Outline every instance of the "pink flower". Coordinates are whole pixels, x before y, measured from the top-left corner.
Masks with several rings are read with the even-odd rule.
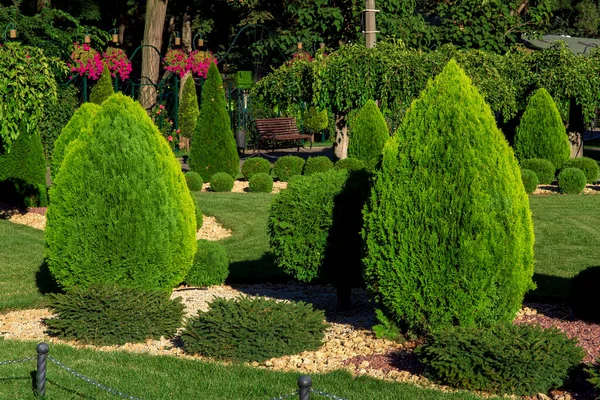
[[[167,139],[170,143],[173,139],[173,138],[170,134],[167,138]]]
[[[161,109],[164,109],[165,108],[164,105],[160,104],[162,105],[159,105],[160,110]]]
[[[180,133],[180,129],[177,129],[176,132],[178,135]]]

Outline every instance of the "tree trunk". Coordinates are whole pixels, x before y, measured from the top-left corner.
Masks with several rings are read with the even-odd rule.
[[[42,11],[43,8],[51,6],[50,5],[50,0],[37,0],[37,11],[38,13]]]
[[[125,47],[124,39],[124,35],[126,27],[126,24],[124,20],[119,24],[118,30],[119,42],[123,48],[124,47]]]
[[[582,106],[577,104],[576,99],[572,98],[570,99],[569,118],[567,130],[571,147],[571,158],[582,157],[583,155],[583,135],[585,128]]]
[[[182,44],[183,50],[187,53],[191,53],[193,47],[192,40],[191,20],[191,16],[190,7],[187,7],[185,13],[183,17],[182,36]]]
[[[160,56],[152,47],[144,47],[142,50],[142,70],[141,87],[139,101],[146,110],[150,110],[155,105],[157,94],[155,84],[158,83],[160,64]],[[147,0],[145,23],[143,44],[153,46],[160,51],[162,46],[163,34],[165,20],[168,0]]]
[[[335,117],[335,128],[336,134],[334,148],[334,155],[337,160],[347,158],[348,142],[349,142],[346,115],[338,113]]]

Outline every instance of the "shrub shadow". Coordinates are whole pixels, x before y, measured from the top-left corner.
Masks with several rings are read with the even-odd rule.
[[[287,282],[292,279],[280,269],[276,265],[274,257],[271,253],[265,253],[260,259],[254,260],[231,262],[229,265],[229,275],[226,281],[228,284],[237,283],[262,283],[267,282],[276,283]]]
[[[47,263],[45,259],[35,274],[36,285],[40,293],[44,295],[54,293],[63,293],[63,291],[50,272]]]
[[[525,296],[526,301],[542,302],[551,303],[564,302],[568,300],[570,284],[571,279],[567,278],[542,274],[534,273],[533,280],[537,286],[535,290],[528,292]]]

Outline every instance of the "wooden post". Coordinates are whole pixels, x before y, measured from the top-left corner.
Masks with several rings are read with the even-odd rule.
[[[365,43],[367,48],[371,48],[375,47],[376,41],[376,21],[375,14],[377,11],[375,8],[375,0],[366,0],[365,15]]]

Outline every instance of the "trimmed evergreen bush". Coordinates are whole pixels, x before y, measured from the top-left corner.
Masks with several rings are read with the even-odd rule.
[[[527,169],[521,169],[521,174],[522,180],[526,193],[529,194],[533,193],[536,189],[539,183],[537,176],[534,171]]]
[[[230,119],[226,107],[222,79],[217,67],[213,62],[208,71],[208,75],[203,87],[200,115],[193,135],[190,154],[188,162],[191,170],[200,174],[205,181],[209,181],[215,173],[222,172],[236,177],[239,167],[239,159],[236,142],[230,126]]]
[[[186,283],[191,286],[203,287],[207,286],[220,285],[224,283],[229,273],[229,263],[227,253],[225,249],[221,243],[217,242],[199,239],[197,250],[192,267],[188,273]]]
[[[203,187],[203,183],[204,183],[201,176],[197,173],[192,171],[189,171],[184,174],[186,181],[188,187],[190,191],[201,191]]]
[[[582,192],[586,185],[587,180],[584,172],[579,169],[575,168],[564,168],[559,174],[557,179],[560,192],[564,194],[578,194]]]
[[[75,287],[64,294],[51,294],[50,308],[55,312],[56,317],[45,321],[50,333],[64,339],[77,341],[88,344],[103,345],[122,345],[126,343],[143,342],[148,339],[172,338],[182,322],[184,308],[180,297],[170,301],[170,291],[147,291],[123,288],[113,285],[92,285],[86,288]]]
[[[194,200],[195,211],[196,229],[199,230],[202,228],[203,224],[203,216],[198,200],[195,196],[192,196],[193,202]]]
[[[259,173],[252,176],[249,181],[249,190],[252,192],[271,193],[273,189],[273,179],[271,175],[264,173]]]
[[[266,174],[270,174],[271,168],[271,163],[267,160],[263,158],[259,157],[254,157],[245,160],[241,168],[241,171],[244,177],[248,180],[255,174],[262,173]]]
[[[333,168],[333,163],[328,157],[324,156],[318,156],[316,157],[309,157],[306,161],[304,167],[304,175],[308,176],[316,173],[326,172],[328,170]]]
[[[588,382],[591,383],[596,393],[600,393],[600,359],[597,359],[593,364],[588,366],[585,370],[589,375]]]
[[[382,168],[377,173],[370,199],[366,206],[363,233],[365,241],[364,276],[369,290],[385,312],[404,329],[417,333],[441,329],[452,325],[469,326],[490,326],[501,321],[512,321],[521,306],[525,292],[533,287],[533,229],[528,197],[523,187],[518,164],[484,99],[455,61],[451,60],[412,104],[395,136],[384,146]]]
[[[183,281],[192,263],[196,248],[196,227],[193,202],[180,167],[167,143],[139,103],[121,94],[115,94],[103,103],[92,124],[92,134],[82,136],[70,144],[59,173],[50,192],[51,202],[47,212],[46,238],[48,268],[59,284],[65,288],[113,283],[124,287],[144,289],[169,289]]]
[[[231,175],[221,172],[213,175],[210,179],[210,186],[213,191],[218,192],[230,192],[234,185],[234,180]]]
[[[180,98],[179,111],[179,123],[180,135],[187,138],[191,138],[195,130],[200,112],[198,105],[198,101],[195,82],[191,73],[184,80],[183,87]]]
[[[389,139],[390,135],[385,119],[376,104],[373,100],[368,100],[366,104],[362,107],[353,123],[350,127],[349,132],[348,157],[356,158],[364,162],[368,168],[373,169],[378,162],[385,142]]]
[[[600,322],[600,310],[597,305],[598,296],[596,291],[600,282],[600,266],[593,266],[585,269],[572,278],[570,282],[570,297],[569,295],[570,304],[576,316],[587,321]]]
[[[334,165],[334,168],[339,169],[346,169],[350,171],[357,171],[366,168],[365,163],[358,159],[349,157],[347,158],[338,160]]]
[[[102,105],[102,103],[110,97],[114,92],[114,88],[112,79],[111,74],[107,66],[105,64],[104,69],[100,78],[97,82],[92,88],[90,95],[89,101],[98,105]]]
[[[539,88],[532,96],[529,101],[518,126],[515,133],[514,145],[516,157],[520,160],[539,158],[549,160],[556,168],[561,168],[563,163],[569,159],[571,150],[567,133],[559,112],[554,101],[548,92],[543,88]]]
[[[586,177],[587,183],[591,184],[595,183],[598,179],[600,169],[596,160],[586,157],[580,157],[569,160],[563,164],[563,168],[575,168],[579,169],[583,171]]]
[[[523,169],[527,169],[531,170],[535,173],[538,178],[540,184],[552,184],[555,179],[556,168],[550,161],[542,159],[535,158],[533,159],[520,160],[520,164]]]
[[[81,105],[81,106],[73,115],[73,116],[62,130],[60,135],[54,145],[54,152],[52,160],[51,169],[52,176],[54,179],[57,175],[63,160],[68,145],[82,134],[89,134],[91,129],[92,123],[96,115],[100,109],[100,106],[94,103],[89,102]]]
[[[236,299],[226,299],[218,298],[209,303],[210,308],[208,312],[199,311],[196,317],[190,318],[182,334],[183,348],[186,353],[195,354],[222,359],[241,361],[263,361],[271,358],[300,353],[304,351],[316,350],[321,346],[326,325],[323,311],[313,309],[312,305],[301,302],[277,301],[272,299],[240,297]]]
[[[301,175],[305,162],[302,158],[295,156],[288,155],[288,156],[281,157],[275,161],[273,169],[276,176],[279,180],[284,182],[288,182],[291,177],[297,175]]]
[[[417,350],[417,355],[435,381],[460,389],[478,390],[500,394],[512,394],[521,396],[536,395],[560,387],[568,377],[569,373],[580,363],[584,356],[584,350],[577,346],[576,339],[570,339],[561,331],[555,328],[543,329],[536,325],[516,325],[506,323],[487,329],[458,327],[435,333]]]

